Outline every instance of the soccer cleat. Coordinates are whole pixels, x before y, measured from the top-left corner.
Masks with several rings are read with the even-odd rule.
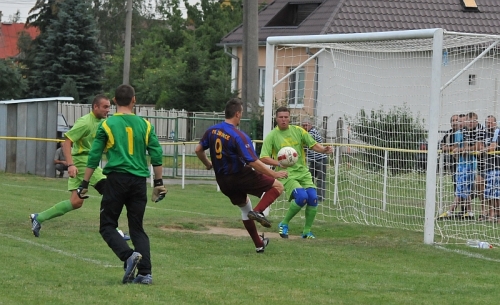
[[[35,237],[39,237],[39,233],[41,228],[41,224],[37,221],[37,218],[38,214],[32,214],[30,215],[30,219],[32,226],[32,231]]]
[[[257,253],[263,253],[266,247],[268,246],[269,242],[269,238],[265,238],[263,233],[261,236],[263,242],[263,246],[261,247],[257,247],[256,250]]]
[[[266,218],[263,213],[254,211],[250,211],[247,215],[248,218],[250,219],[258,222],[263,226],[267,228],[270,228],[271,226],[271,222],[268,220]]]
[[[125,233],[124,232],[123,238],[125,241],[129,241],[131,239],[130,236]]]
[[[288,238],[288,225],[280,223],[279,226],[279,231],[280,237],[284,238]]]
[[[437,219],[439,220],[450,219],[453,215],[452,216],[451,212],[447,211],[439,215]]]
[[[152,276],[151,274],[143,275],[138,274],[136,278],[132,281],[132,283],[137,284],[144,284],[149,285],[153,284]]]
[[[135,272],[138,264],[142,258],[141,254],[137,252],[133,252],[131,256],[126,260],[126,267],[122,282],[124,284],[132,282],[135,276]]]
[[[302,234],[302,238],[305,239],[314,239],[316,238],[312,232],[309,232],[305,234]]]
[[[475,218],[473,214],[473,212],[467,212],[463,214],[462,219],[465,220],[474,220]]]

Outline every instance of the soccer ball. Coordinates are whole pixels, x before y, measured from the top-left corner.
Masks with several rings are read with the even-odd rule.
[[[282,165],[289,167],[294,165],[298,160],[298,154],[296,150],[294,148],[290,147],[284,147],[279,150],[279,151],[277,156],[278,162]]]

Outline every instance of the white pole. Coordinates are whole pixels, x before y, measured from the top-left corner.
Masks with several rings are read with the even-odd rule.
[[[267,43],[266,46],[266,60],[265,83],[264,108],[263,138],[272,130],[273,126],[272,116],[273,94],[274,72],[275,67],[274,66],[274,45]]]
[[[182,151],[182,155],[181,180],[182,189],[186,188],[185,187],[185,173],[186,155],[186,148],[184,143],[183,142]]]
[[[387,188],[388,170],[388,150],[385,150],[384,157],[384,176],[383,181],[384,179],[383,186],[383,211],[386,211],[387,197]]]
[[[335,150],[335,158],[334,177],[334,194],[333,203],[335,206],[337,202],[338,192],[338,177],[339,173],[340,153],[340,148],[338,145]]]
[[[434,237],[436,198],[436,177],[438,142],[439,118],[440,114],[441,80],[442,54],[443,40],[443,30],[439,29],[434,32],[433,45],[432,69],[430,93],[429,120],[428,147],[426,181],[426,202],[424,228],[424,244],[434,244]]]

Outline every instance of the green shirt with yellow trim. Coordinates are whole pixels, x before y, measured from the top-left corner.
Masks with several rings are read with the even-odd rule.
[[[65,137],[69,139],[73,142],[72,151],[71,155],[75,157],[82,156],[87,156],[90,150],[98,128],[100,124],[103,120],[96,118],[93,112],[91,112],[83,116],[78,119],[77,120],[69,131],[65,133]]]
[[[298,160],[296,164],[287,168],[289,176],[293,178],[302,176],[305,173],[309,172],[309,169],[306,163],[305,157],[304,146],[310,148],[316,144],[317,142],[306,130],[301,127],[294,125],[289,125],[289,128],[285,130],[280,130],[277,126],[268,134],[264,140],[260,155],[260,158],[269,157],[277,160],[277,154],[282,147],[292,147],[298,152]],[[278,166],[275,170],[282,170]]]
[[[98,166],[101,159],[102,152],[105,152],[108,161],[102,172],[107,175],[112,172],[127,173],[141,177],[149,177],[150,173],[146,156],[146,152],[150,155],[152,166],[157,166],[162,165],[162,161],[163,151],[154,130],[154,127],[146,120],[133,114],[114,113],[114,115],[106,119],[98,128],[88,159],[87,167],[94,168]]]

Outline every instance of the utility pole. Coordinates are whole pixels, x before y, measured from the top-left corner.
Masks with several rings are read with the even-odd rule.
[[[123,84],[129,84],[130,74],[130,63],[131,43],[131,39],[132,17],[132,0],[127,0],[127,4],[126,9],[127,7],[126,24],[125,35],[124,58],[123,80]]]
[[[259,95],[258,84],[258,5],[258,1],[254,0],[243,0],[243,49],[242,55],[243,59],[242,64],[242,99],[244,110],[243,114],[246,118],[248,113],[250,110],[253,116],[257,115]]]

